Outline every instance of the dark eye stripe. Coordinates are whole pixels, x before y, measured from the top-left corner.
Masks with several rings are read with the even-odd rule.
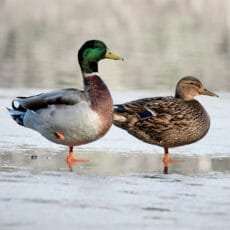
[[[190,85],[194,85],[198,87],[200,87],[200,84],[197,82],[189,82],[186,84]]]

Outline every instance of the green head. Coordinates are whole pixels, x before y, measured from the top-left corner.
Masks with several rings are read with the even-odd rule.
[[[98,61],[99,61],[105,58],[116,60],[123,60],[123,59],[109,51],[105,44],[101,41],[97,40],[91,40],[86,42],[85,42],[79,50],[78,55],[78,59],[82,72],[87,73],[97,72],[98,70]]]

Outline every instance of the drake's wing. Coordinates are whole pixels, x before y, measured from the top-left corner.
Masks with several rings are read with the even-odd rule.
[[[50,105],[73,105],[78,103],[81,101],[86,101],[87,99],[83,92],[79,90],[75,89],[67,88],[69,89],[64,89],[56,90],[46,93],[44,93],[37,95],[26,97],[18,97],[12,101],[12,107],[17,110],[22,110],[20,111],[27,110],[27,109],[36,111],[37,110],[48,107]]]

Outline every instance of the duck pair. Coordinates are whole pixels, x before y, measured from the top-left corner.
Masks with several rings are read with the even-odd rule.
[[[84,90],[80,90],[72,88],[62,89],[27,97],[18,97],[12,101],[12,108],[8,109],[13,119],[20,125],[37,131],[49,140],[58,144],[69,146],[69,153],[66,159],[68,166],[79,160],[76,160],[73,155],[73,150],[74,146],[90,143],[104,136],[113,124],[127,131],[135,137],[145,142],[163,147],[165,152],[163,160],[166,167],[169,162],[168,148],[189,144],[198,141],[208,132],[210,125],[210,119],[208,114],[203,107],[194,97],[198,95],[218,96],[203,87],[202,83],[196,77],[185,77],[180,80],[176,87],[176,92],[174,97],[158,97],[141,99],[123,104],[114,106],[111,95],[106,85],[100,77],[98,71],[98,62],[103,59],[123,60],[121,58],[110,51],[103,42],[96,40],[91,40],[82,45],[78,53],[78,59],[82,73],[84,86]]]

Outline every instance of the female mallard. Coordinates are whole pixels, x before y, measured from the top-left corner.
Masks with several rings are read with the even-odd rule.
[[[83,76],[84,90],[80,90],[72,88],[62,89],[40,94],[35,96],[25,97],[19,97],[12,101],[12,109],[8,109],[13,119],[20,125],[36,130],[49,140],[56,143],[69,146],[69,153],[66,159],[68,164],[72,164],[75,160],[73,156],[73,146],[85,144],[96,140],[103,136],[108,131],[112,124],[113,116],[113,100],[107,87],[100,77],[98,71],[98,61],[99,61],[105,58],[117,60],[121,60],[121,58],[109,51],[105,44],[103,42],[96,40],[86,41],[80,49],[78,53],[78,59]]]
[[[145,142],[163,147],[165,153],[163,161],[166,165],[169,163],[168,148],[189,144],[197,141],[204,137],[208,131],[210,126],[210,119],[208,114],[203,107],[194,97],[198,95],[218,96],[215,94],[205,89],[200,81],[194,77],[189,76],[181,79],[178,83],[176,87],[175,97],[170,96],[168,97],[158,97],[141,99],[123,104],[115,106],[114,113],[113,124],[128,131],[133,136]]]

